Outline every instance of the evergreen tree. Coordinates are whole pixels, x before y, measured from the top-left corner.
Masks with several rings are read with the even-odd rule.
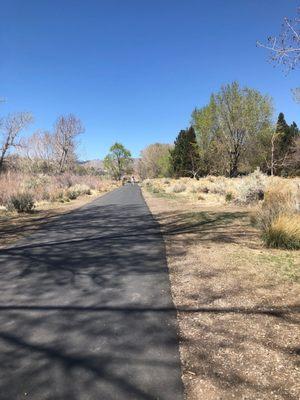
[[[276,132],[280,134],[279,139],[279,150],[281,154],[281,155],[289,151],[291,146],[293,146],[295,140],[299,134],[299,130],[296,123],[294,121],[290,126],[286,123],[283,112],[278,115],[278,119],[276,127]]]
[[[276,126],[276,132],[279,133],[284,133],[288,131],[289,129],[289,127],[287,123],[286,122],[284,114],[281,111],[278,116],[278,118]]]
[[[289,128],[290,132],[290,137],[291,141],[290,145],[293,145],[295,140],[298,138],[300,133],[297,125],[294,121],[290,126]]]
[[[293,122],[290,127],[291,131],[292,130],[294,137],[297,137],[299,134],[299,129],[296,123],[294,122]]]
[[[296,123],[294,122],[289,126],[285,120],[284,114],[280,113],[278,117],[276,128],[275,138],[276,140],[275,145],[274,156],[277,162],[276,174],[285,174],[289,172],[289,165],[288,161],[293,150],[296,138],[299,137],[299,130]]]
[[[174,143],[174,148],[171,152],[171,160],[172,170],[173,174],[177,177],[183,177],[188,176],[197,177],[199,169],[199,155],[194,128],[190,127],[189,129],[185,130],[181,130]]]
[[[279,154],[278,155],[282,157],[286,153],[288,149],[291,144],[291,131],[290,126],[286,123],[285,118],[283,113],[279,113],[278,119],[276,127],[276,132],[279,136],[278,137],[278,150]]]

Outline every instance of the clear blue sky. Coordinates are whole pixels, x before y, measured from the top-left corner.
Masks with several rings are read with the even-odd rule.
[[[293,101],[290,89],[299,85],[299,71],[295,71],[287,76],[279,69],[268,64],[266,51],[256,48],[256,39],[263,40],[269,35],[278,33],[284,16],[293,16],[300,2],[292,0],[70,0],[1,0],[0,23],[0,95],[6,99],[6,104],[0,106],[0,114],[24,110],[32,111],[35,116],[35,124],[28,130],[27,135],[36,129],[51,129],[58,115],[72,112],[79,116],[87,129],[81,138],[80,155],[82,159],[102,158],[114,141],[121,141],[137,157],[142,148],[153,142],[173,142],[179,130],[188,126],[192,110],[205,104],[208,100],[211,92],[218,90],[221,85],[235,80],[273,96],[276,113],[283,111],[288,122],[300,122],[299,113],[300,106]]]

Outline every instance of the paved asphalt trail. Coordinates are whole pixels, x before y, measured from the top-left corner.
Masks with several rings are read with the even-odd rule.
[[[143,199],[139,187],[127,185],[108,194],[77,210],[49,222],[29,237],[6,249],[0,251],[0,400],[124,400],[145,399],[178,400],[183,398],[176,326],[176,315],[171,298],[164,246],[160,232]]]

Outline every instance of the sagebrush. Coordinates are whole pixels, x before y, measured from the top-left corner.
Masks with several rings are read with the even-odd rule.
[[[25,208],[21,205],[31,198],[34,204],[40,202],[62,202],[71,200],[83,195],[89,195],[93,192],[105,192],[117,186],[114,181],[103,179],[98,176],[82,176],[70,173],[66,173],[57,175],[35,174],[22,173],[13,171],[9,171],[0,175],[0,206],[9,209]],[[20,199],[20,205],[17,204]],[[28,212],[30,207],[28,206]]]

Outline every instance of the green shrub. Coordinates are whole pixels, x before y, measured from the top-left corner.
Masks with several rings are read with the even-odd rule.
[[[78,191],[75,190],[70,188],[71,189],[68,189],[67,193],[67,197],[71,200],[75,200],[79,195]]]
[[[70,200],[74,200],[75,199],[81,195],[88,194],[86,195],[91,195],[91,192],[90,187],[84,184],[77,184],[75,185],[70,187],[67,191],[67,196]]]
[[[22,192],[11,196],[9,200],[8,207],[6,207],[10,210],[14,210],[20,213],[27,213],[32,212],[32,211],[34,207],[34,199],[32,194],[28,192]]]
[[[148,189],[153,193],[160,193],[160,192],[159,188],[152,186],[151,189]]]
[[[36,190],[42,187],[44,187],[48,185],[50,181],[50,177],[43,175],[34,176],[36,175],[30,177],[25,181],[24,185],[25,189],[30,190]]]
[[[50,192],[50,198],[49,198],[51,202],[57,202],[55,201],[64,202],[66,193],[65,192],[63,189],[57,189]]]
[[[233,199],[233,194],[231,192],[227,192],[225,198],[226,202],[231,202]]]

